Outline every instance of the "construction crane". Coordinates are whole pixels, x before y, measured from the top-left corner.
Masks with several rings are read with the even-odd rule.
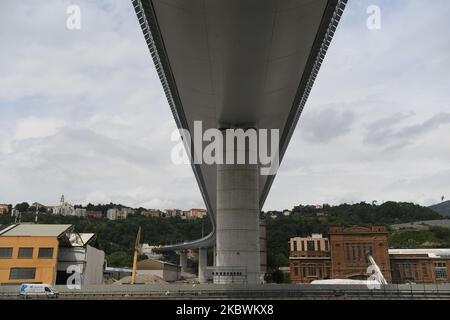
[[[140,243],[141,231],[141,227],[139,226],[136,239],[134,251],[133,266],[131,278],[131,284],[135,284],[136,282],[137,263],[138,254],[141,252]]]

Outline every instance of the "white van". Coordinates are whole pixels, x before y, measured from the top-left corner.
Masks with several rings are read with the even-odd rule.
[[[45,296],[49,298],[57,298],[59,294],[57,290],[54,289],[51,285],[47,284],[23,284],[20,286],[20,290],[19,295],[24,298],[36,296]]]

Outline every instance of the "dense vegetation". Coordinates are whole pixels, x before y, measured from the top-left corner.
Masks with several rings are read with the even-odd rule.
[[[430,227],[426,230],[402,230],[396,231],[391,233],[389,237],[389,243],[390,247],[395,248],[425,248],[429,247],[438,248],[450,248],[450,229],[442,227]]]
[[[353,204],[344,204],[337,206],[325,206],[319,209],[312,206],[296,206],[289,217],[278,213],[275,218],[267,217],[268,263],[269,270],[274,271],[280,266],[287,266],[289,262],[289,253],[288,242],[291,237],[298,236],[306,236],[312,233],[322,233],[326,235],[329,227],[333,225],[354,225],[393,224],[423,220],[442,219],[440,215],[431,209],[408,203],[387,202],[381,205],[363,203]],[[99,220],[84,218],[56,216],[49,214],[40,214],[38,223],[61,223],[74,224],[77,231],[82,232],[93,232],[97,234],[98,247],[106,252],[109,265],[114,266],[129,266],[131,262],[132,251],[138,226],[142,226],[142,242],[152,244],[168,244],[188,240],[196,239],[209,232],[211,228],[208,217],[195,220],[184,220],[177,218],[170,219],[145,217],[138,215],[134,215],[125,220],[119,221],[110,221],[104,218]],[[449,229],[433,227],[425,231],[402,231],[391,234],[392,247],[415,247],[430,243],[444,246],[450,244],[450,238]],[[22,221],[34,221],[34,214],[30,212],[22,215]],[[10,223],[11,216],[0,216],[0,224]],[[274,272],[271,276],[275,279],[283,276]]]

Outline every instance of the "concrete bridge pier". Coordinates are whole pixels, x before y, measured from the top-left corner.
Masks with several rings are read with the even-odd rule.
[[[245,152],[246,164],[217,164],[217,210],[216,265],[214,273],[214,283],[241,283],[256,284],[260,283],[260,259],[259,236],[259,216],[260,212],[259,203],[259,164],[249,164],[249,156],[254,151],[246,142],[245,149],[239,150],[236,146],[234,154],[236,163],[236,152]],[[224,159],[230,150],[224,149]]]
[[[207,276],[206,272],[207,264],[207,248],[199,248],[198,263],[198,281],[201,283],[206,283],[207,281]]]
[[[183,251],[179,251],[179,255],[180,261],[181,270],[182,272],[186,272],[187,270],[187,251],[185,250],[181,250]]]

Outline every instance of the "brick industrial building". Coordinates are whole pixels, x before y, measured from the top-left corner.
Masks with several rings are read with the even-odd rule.
[[[290,244],[291,280],[294,282],[309,282],[313,280],[331,278],[332,269],[331,265],[329,239],[323,238],[321,234],[314,234],[310,237],[298,237],[290,239]]]
[[[308,283],[314,280],[325,279],[366,279],[368,275],[366,253],[370,253],[388,282],[399,283],[411,282],[424,283],[450,282],[450,249],[388,249],[388,235],[386,226],[380,225],[376,225],[369,227],[330,227],[328,239],[319,234],[314,234],[310,237],[296,237],[290,239],[290,269],[291,281],[295,283]]]

